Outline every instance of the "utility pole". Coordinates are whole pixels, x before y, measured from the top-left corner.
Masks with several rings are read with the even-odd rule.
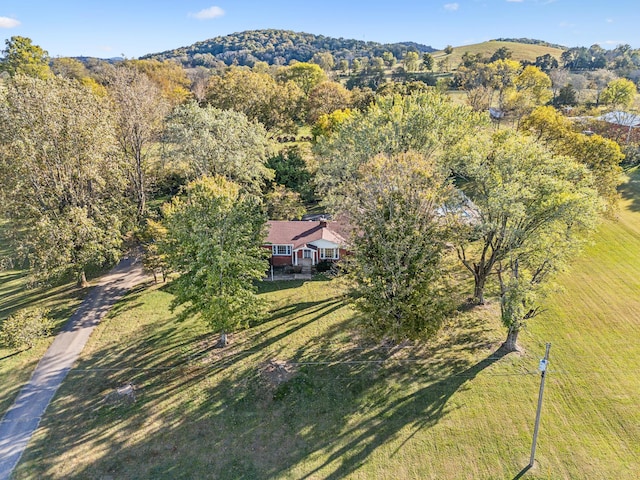
[[[537,410],[534,429],[530,460],[528,467],[531,468],[534,464],[537,440],[539,430],[539,426],[545,381],[547,368],[549,360],[549,352],[551,347],[551,343],[546,343],[546,350],[544,358],[540,360],[539,369],[541,372],[541,379],[538,402]]]

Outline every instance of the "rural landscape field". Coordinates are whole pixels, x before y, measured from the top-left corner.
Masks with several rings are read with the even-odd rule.
[[[488,16],[491,6],[446,3],[428,19],[439,47],[431,47],[409,18],[401,19],[417,41],[379,42],[272,28],[197,37],[204,22],[230,22],[235,10],[214,6],[176,16],[176,5],[155,11],[156,20],[172,11],[176,40],[162,45],[133,56],[66,54],[59,37],[16,4],[14,12],[0,12],[0,28],[9,30],[0,62],[0,479],[636,479],[640,470],[640,165],[640,49],[623,42],[571,46],[540,23],[541,40],[522,35],[481,40],[473,36],[473,10]],[[563,5],[506,1],[509,9],[529,12],[532,26],[541,12],[561,16]],[[468,30],[471,40],[456,45],[459,33],[439,37],[436,18]],[[506,32],[531,31],[521,15]],[[192,29],[190,44],[181,40],[180,28]],[[623,26],[623,19],[606,17],[606,26]],[[99,11],[85,7],[87,23]]]

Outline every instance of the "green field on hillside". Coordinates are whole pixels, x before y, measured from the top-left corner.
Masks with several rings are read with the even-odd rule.
[[[506,334],[499,323],[497,303],[461,312],[429,345],[369,345],[354,332],[355,313],[342,300],[342,289],[336,280],[263,284],[261,293],[271,304],[267,320],[233,336],[233,343],[225,349],[215,349],[216,339],[196,317],[179,322],[177,312],[169,312],[170,286],[144,286],[130,293],[95,331],[80,360],[59,391],[15,473],[15,478],[60,478],[373,479],[514,479],[528,462],[539,383],[538,364],[546,342],[552,342],[551,361],[543,410],[536,466],[521,477],[543,479],[637,479],[640,451],[640,348],[637,342],[640,316],[640,176],[637,171],[623,189],[623,202],[618,221],[604,222],[593,244],[560,280],[565,290],[554,295],[546,312],[520,335],[525,352],[501,357],[494,353]],[[135,403],[118,399],[114,390],[130,383],[135,386]]]
[[[437,51],[432,54],[436,62],[446,57],[449,61],[449,69],[456,69],[461,62],[462,56],[466,51],[474,55],[479,53],[489,58],[497,50],[502,47],[508,48],[512,53],[512,59],[519,60],[535,61],[536,57],[550,54],[559,60],[563,50],[561,49],[541,45],[499,41],[488,41],[482,43],[453,47],[453,53],[447,56],[443,50]]]

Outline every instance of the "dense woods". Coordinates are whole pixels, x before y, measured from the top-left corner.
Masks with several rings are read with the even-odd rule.
[[[174,60],[186,67],[204,66],[210,68],[222,63],[228,65],[253,66],[260,61],[275,65],[286,65],[292,61],[307,62],[316,56],[327,52],[332,54],[335,60],[339,61],[343,59],[350,60],[360,57],[380,57],[385,52],[389,52],[399,59],[408,51],[430,52],[436,50],[431,47],[411,42],[388,44],[330,37],[282,30],[254,30],[218,37],[173,50],[149,55],[142,58],[162,60]]]
[[[559,59],[547,53],[532,62],[514,60],[508,46],[486,53],[463,53],[460,65],[446,63],[453,49],[433,54],[432,48],[408,42],[388,45],[266,29],[220,37],[168,52],[117,62],[49,57],[46,51],[22,36],[7,40],[2,63],[0,155],[1,217],[6,220],[19,258],[34,271],[34,281],[45,282],[73,273],[84,286],[86,269],[112,264],[125,246],[134,243],[144,246],[148,270],[173,278],[178,303],[203,316],[215,330],[226,333],[260,314],[253,285],[267,269],[262,246],[265,219],[298,219],[309,209],[332,214],[351,225],[350,256],[341,266],[356,307],[366,315],[361,328],[378,339],[417,339],[431,337],[448,315],[467,300],[481,305],[489,295],[499,299],[508,338],[504,348],[516,350],[517,334],[540,309],[557,273],[568,266],[604,214],[615,216],[622,162],[638,162],[639,140],[632,124],[616,123],[604,115],[613,111],[635,111],[640,70],[640,52],[624,45],[608,51],[596,46],[565,49]],[[465,275],[473,281],[473,291],[465,291]]]

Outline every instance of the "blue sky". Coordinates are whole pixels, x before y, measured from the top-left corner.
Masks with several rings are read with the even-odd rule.
[[[456,46],[480,42],[499,37],[530,37],[570,46],[588,46],[597,43],[608,49],[623,42],[640,49],[640,6],[637,0],[425,0],[419,1],[397,0],[321,0],[204,0],[127,0],[1,0],[0,5],[0,41],[16,35],[29,37],[53,57],[86,55],[106,58],[123,54],[130,58],[184,46],[213,37],[250,29],[277,28],[340,37],[381,42],[413,41],[441,48],[449,44]]]

